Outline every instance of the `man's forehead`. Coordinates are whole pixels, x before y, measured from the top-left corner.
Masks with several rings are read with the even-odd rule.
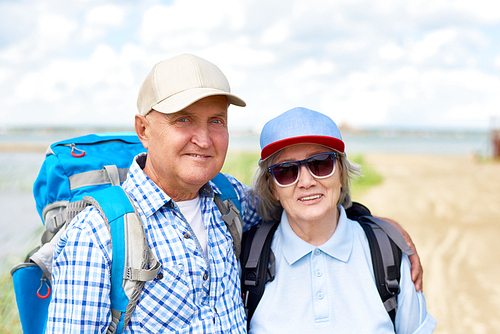
[[[227,116],[227,107],[225,108],[219,108],[221,109],[215,111],[203,108],[189,108],[192,106],[190,106],[186,108],[177,112],[169,114],[166,114],[170,117],[174,117],[176,118],[182,116],[188,116],[195,117],[200,116],[207,115],[208,112],[210,112],[210,116],[228,117]]]

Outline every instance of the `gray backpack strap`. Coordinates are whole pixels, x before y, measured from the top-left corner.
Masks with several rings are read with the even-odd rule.
[[[65,230],[69,222],[81,211],[85,208],[88,204],[83,201],[77,201],[69,203],[68,201],[61,201],[48,204],[43,211],[43,215],[46,228],[42,236],[42,245],[39,250],[30,256],[30,260],[37,264],[42,270],[45,276],[51,281],[52,277],[52,273],[53,251],[56,244]]]
[[[124,241],[125,249],[124,268],[122,288],[129,299],[125,312],[122,329],[126,327],[134,311],[145,283],[147,281],[153,280],[161,268],[161,265],[154,255],[148,244],[142,221],[132,201],[125,192],[124,193],[135,211],[123,214],[123,223],[125,239]],[[122,312],[112,308],[112,322],[108,329],[108,334],[112,334],[117,331],[119,322],[122,317]],[[102,208],[94,198],[85,195],[83,200],[97,208],[109,227],[109,222]]]
[[[66,224],[64,224],[59,230],[52,238],[49,242],[47,242],[42,246],[34,253],[30,256],[30,260],[35,263],[41,268],[43,272],[45,277],[49,279],[50,282],[52,282],[52,270],[53,254],[55,246],[59,239],[66,229]]]
[[[403,237],[401,233],[393,225],[382,219],[375,217],[371,216],[368,218],[388,235],[391,239],[406,255],[410,256],[414,254],[409,247]]]
[[[383,266],[385,274],[387,287],[392,291],[399,290],[399,282],[395,278],[391,277],[388,269],[393,268],[396,264],[394,258],[393,253],[388,234],[378,226],[373,226],[373,232],[377,240],[380,250],[382,256]],[[397,295],[395,295],[383,302],[387,312],[397,309]]]
[[[120,320],[121,316],[121,312],[118,311],[114,309],[111,309],[111,312],[112,320],[107,330],[106,334],[115,334],[118,328],[118,324]]]
[[[248,325],[261,298],[264,292],[266,283],[274,280],[275,276],[275,257],[272,251],[271,246],[274,234],[280,222],[264,221],[261,225],[252,227],[249,231],[245,232],[242,244],[241,263],[241,287],[244,305],[247,316],[247,325]]]
[[[48,204],[43,210],[42,215],[45,226],[45,232],[47,235],[42,236],[42,243],[50,241],[60,228],[66,223],[67,219],[67,206],[69,205],[69,201],[59,201]]]
[[[256,269],[258,265],[261,253],[265,242],[270,230],[271,230],[276,222],[270,221],[264,221],[258,229],[257,229],[253,238],[250,250],[247,261],[244,265],[246,269]],[[271,257],[274,258],[274,253]]]
[[[126,245],[125,264],[125,268],[123,288],[130,300],[126,310],[123,329],[126,327],[134,311],[145,283],[154,279],[161,268],[161,265],[154,255],[148,244],[147,239],[140,216],[135,210],[135,214],[126,214],[124,217]],[[138,252],[137,249],[142,249],[142,252]]]
[[[67,223],[71,222],[74,218],[90,204],[85,201],[81,200],[69,203],[66,210],[67,210],[66,215],[67,213]]]
[[[243,227],[241,217],[239,211],[232,201],[229,199],[222,201],[218,194],[214,194],[214,200],[229,231],[232,237],[233,241],[233,247],[236,257],[239,258],[241,251],[241,242],[243,231]]]
[[[119,169],[114,165],[107,165],[109,166],[104,166],[104,168],[100,170],[95,170],[72,175],[73,176],[69,176],[70,190],[72,190],[83,187],[87,186],[104,185],[119,185],[125,181],[127,176],[128,170],[127,168],[123,168]]]
[[[358,221],[365,232],[369,244],[376,286],[385,308],[394,324],[398,305],[397,297],[400,291],[400,276],[401,256],[402,252],[413,254],[412,253],[399,231],[392,225],[378,218],[370,216],[361,216]]]

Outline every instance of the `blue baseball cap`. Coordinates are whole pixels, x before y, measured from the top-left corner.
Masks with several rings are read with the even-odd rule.
[[[275,153],[287,147],[292,145],[308,143],[322,145],[342,153],[344,153],[345,145],[342,139],[340,131],[334,121],[329,117],[321,113],[301,107],[297,107],[287,111],[267,122],[264,126],[260,135],[261,161],[263,161]]]

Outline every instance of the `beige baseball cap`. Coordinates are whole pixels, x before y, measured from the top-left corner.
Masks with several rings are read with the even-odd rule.
[[[183,54],[178,56],[165,60],[155,65],[144,81],[139,91],[137,103],[139,114],[146,115],[153,109],[163,113],[175,113],[185,108],[203,98],[210,96],[223,95],[227,97],[230,104],[243,107],[247,104],[241,99],[235,95],[230,93],[230,86],[226,78],[217,66],[202,58],[189,54]]]

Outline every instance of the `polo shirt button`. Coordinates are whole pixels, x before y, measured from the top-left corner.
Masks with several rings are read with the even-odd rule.
[[[160,280],[163,279],[163,275],[161,272],[157,274],[156,279]]]
[[[184,237],[185,239],[189,239],[190,238],[190,234],[186,232],[185,234],[184,232]]]
[[[317,271],[316,274],[317,277],[321,277],[322,275],[323,274],[319,271]]]
[[[321,292],[317,294],[318,299],[320,299],[320,300],[324,298],[323,292],[322,294]]]
[[[321,251],[318,249],[317,248],[314,252],[315,255],[320,255]]]
[[[208,279],[208,275],[206,272],[203,276],[203,279],[206,280]]]

